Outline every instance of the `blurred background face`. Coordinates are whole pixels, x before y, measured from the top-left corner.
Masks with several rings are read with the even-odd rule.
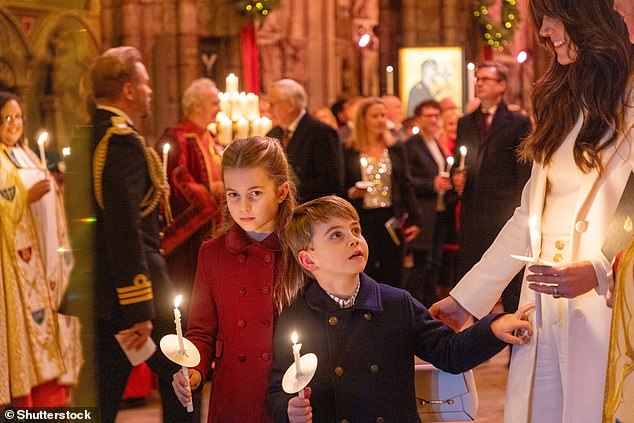
[[[500,80],[495,67],[482,67],[477,70],[476,75],[477,82],[476,83],[476,93],[477,97],[484,101],[495,101],[504,94],[506,87],[506,83]]]
[[[139,113],[141,117],[147,117],[150,113],[151,109],[152,91],[150,84],[149,76],[145,66],[138,61],[135,65],[137,71],[135,79],[132,83],[134,90],[134,109]]]
[[[202,99],[198,106],[200,108],[201,114],[204,118],[206,122],[206,125],[215,121],[216,120],[216,116],[220,109],[218,97],[218,90],[216,89],[209,88],[204,91]]]
[[[0,111],[0,142],[13,147],[18,141],[22,135],[23,131],[23,121],[22,110],[17,101],[11,99],[4,105]]]
[[[459,116],[455,111],[450,111],[442,114],[443,128],[444,131],[447,136],[452,139],[456,139],[457,135],[457,128]]]
[[[387,119],[396,124],[399,125],[401,124],[405,116],[404,115],[403,107],[402,103],[398,97],[394,96],[383,96],[382,99],[385,105],[387,114]]]
[[[419,122],[421,132],[427,137],[432,137],[436,135],[440,126],[440,110],[434,107],[423,107],[420,117]]]
[[[539,33],[541,37],[548,38],[556,54],[558,63],[562,65],[567,65],[572,63],[576,60],[577,52],[576,47],[570,39],[561,20],[548,16],[544,16]]]
[[[386,106],[380,103],[371,105],[366,111],[365,116],[365,120],[367,131],[369,136],[378,136],[384,133],[387,127]]]
[[[294,113],[294,108],[290,100],[286,98],[278,87],[273,87],[269,92],[268,99],[270,107],[270,112],[272,116],[274,124],[276,124],[284,128],[291,124],[295,118]]]
[[[615,10],[623,17],[628,29],[630,42],[634,43],[634,0],[614,0],[614,6]]]

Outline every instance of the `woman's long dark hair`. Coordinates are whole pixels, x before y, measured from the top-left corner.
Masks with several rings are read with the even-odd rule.
[[[581,112],[584,116],[584,122],[574,146],[574,158],[577,165],[584,173],[595,169],[602,170],[599,152],[614,142],[623,128],[623,107],[627,98],[628,77],[631,69],[634,49],[628,40],[627,29],[621,17],[614,11],[612,0],[529,0],[533,29],[538,33],[545,15],[562,21],[569,38],[576,48],[576,59],[570,65],[560,65],[554,56],[548,70],[536,84],[532,93],[532,99],[535,121],[535,130],[522,144],[520,154],[523,159],[536,161],[545,165],[549,163],[554,153],[574,126]],[[608,141],[599,145],[601,140],[609,130],[615,130]],[[551,43],[543,37],[539,37],[541,43],[553,51]]]

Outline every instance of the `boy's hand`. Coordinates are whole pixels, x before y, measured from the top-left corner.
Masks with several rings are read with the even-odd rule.
[[[289,419],[290,423],[312,423],[312,408],[310,404],[311,388],[307,386],[304,390],[305,399],[299,398],[299,396],[295,396],[290,399],[288,403],[287,412]]]
[[[465,309],[452,297],[448,296],[432,305],[429,310],[429,311],[433,318],[442,322],[448,326],[456,332],[459,332],[464,325],[470,315],[470,313]]]
[[[535,304],[528,304],[521,307],[513,314],[507,314],[495,320],[491,325],[491,329],[494,335],[499,339],[509,344],[520,345],[525,343],[523,339],[526,336],[514,336],[513,333],[516,329],[518,333],[526,333],[531,336],[533,332],[532,326],[527,317],[526,314],[535,308]]]
[[[174,391],[181,404],[185,407],[191,399],[192,396],[191,391],[197,389],[202,380],[201,374],[196,369],[188,369],[189,377],[189,381],[186,379],[181,370],[174,374],[172,383]]]

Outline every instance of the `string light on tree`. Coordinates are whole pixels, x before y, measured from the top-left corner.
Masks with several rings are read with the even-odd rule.
[[[479,5],[473,12],[474,17],[478,19],[483,37],[488,46],[497,50],[503,50],[512,38],[515,30],[516,24],[520,21],[519,12],[517,5],[517,0],[502,0],[502,6],[500,22],[494,22],[490,17],[489,7],[493,4],[495,0],[480,0]]]
[[[255,1],[239,0],[235,0],[234,3],[237,11],[242,15],[249,18],[258,17],[265,17],[269,14],[271,10],[279,6],[281,0],[259,0]]]

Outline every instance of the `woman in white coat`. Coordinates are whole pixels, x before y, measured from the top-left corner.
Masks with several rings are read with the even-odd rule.
[[[526,344],[513,349],[505,407],[505,421],[509,423],[535,422],[544,423],[600,422],[606,369],[611,311],[606,305],[605,296],[611,276],[610,260],[601,251],[608,227],[632,170],[634,154],[628,133],[634,121],[634,102],[628,90],[628,76],[632,68],[633,48],[627,41],[626,27],[608,0],[530,0],[532,22],[542,41],[555,54],[551,66],[535,86],[532,97],[535,113],[536,128],[521,147],[522,158],[534,161],[531,178],[524,189],[520,206],[482,258],[451,292],[449,297],[431,307],[432,315],[458,329],[470,314],[480,319],[489,312],[514,274],[526,264],[510,255],[535,257],[535,263],[529,265],[522,288],[520,304],[536,302],[538,306],[531,319],[536,332]]]

